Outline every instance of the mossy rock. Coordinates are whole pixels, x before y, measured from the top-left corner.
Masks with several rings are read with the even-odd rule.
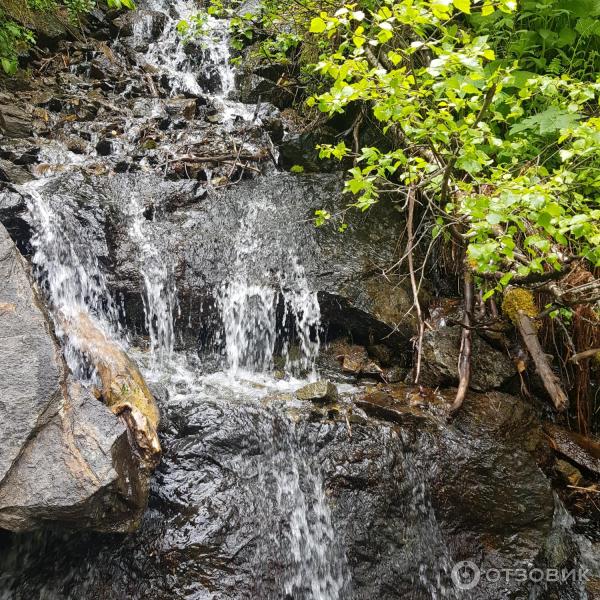
[[[47,38],[54,39],[62,37],[73,29],[69,22],[68,12],[65,7],[58,6],[47,10],[32,10],[27,2],[22,0],[0,0],[0,9],[7,17],[20,24],[32,30],[37,34]]]
[[[536,318],[539,312],[532,291],[522,288],[510,288],[505,291],[502,306],[502,311],[515,325],[517,322],[517,316],[520,311],[532,318]]]

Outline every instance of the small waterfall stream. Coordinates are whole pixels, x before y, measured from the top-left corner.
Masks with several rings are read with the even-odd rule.
[[[275,272],[267,261],[271,253],[258,250],[262,244],[260,225],[263,213],[277,209],[266,201],[255,201],[246,206],[235,241],[235,260],[231,278],[222,282],[219,304],[223,325],[227,372],[198,376],[181,356],[174,358],[174,321],[178,305],[172,266],[167,255],[154,245],[144,200],[136,189],[126,188],[117,193],[125,198],[127,230],[134,253],[129,259],[138,265],[143,281],[143,302],[149,345],[146,376],[151,381],[163,381],[172,395],[184,398],[208,386],[228,395],[226,388],[253,405],[271,389],[298,388],[304,380],[279,382],[271,378],[276,349],[280,350],[287,376],[316,377],[315,361],[319,350],[320,311],[315,292],[311,291],[291,240],[273,239],[277,252],[287,243],[285,265]],[[260,442],[264,458],[247,493],[255,507],[258,571],[262,571],[261,558],[276,558],[282,565],[284,578],[260,593],[266,598],[301,598],[309,600],[339,600],[349,591],[349,576],[345,555],[336,534],[319,467],[296,435],[294,421],[283,408],[255,406],[265,424]],[[68,225],[58,199],[44,196],[43,181],[25,187],[34,231],[34,263],[58,324],[62,315],[82,310],[96,317],[108,334],[128,346],[129,342],[119,326],[119,310],[109,291],[102,265],[92,251],[84,230],[72,215]],[[169,15],[163,35],[149,46],[145,61],[169,76],[172,94],[211,94],[224,108],[224,120],[252,115],[255,110],[232,101],[234,74],[229,62],[228,22],[209,17],[198,43],[205,58],[201,73],[194,71],[177,32],[177,23],[197,11],[194,1],[165,2],[153,0],[148,5]],[[79,377],[84,378],[85,362],[78,352],[75,339],[67,342],[68,365]],[[149,24],[144,18],[135,24],[134,34],[143,35]],[[252,380],[260,375],[264,391],[258,394]],[[60,161],[70,161],[67,152]]]

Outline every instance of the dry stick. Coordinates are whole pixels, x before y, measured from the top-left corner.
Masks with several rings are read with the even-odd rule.
[[[589,349],[575,354],[569,358],[569,362],[578,363],[578,361],[592,357],[597,354],[600,354],[600,348],[595,348],[593,349]]]
[[[406,252],[408,261],[408,265],[413,296],[413,300],[419,323],[419,333],[417,349],[417,361],[415,379],[415,383],[418,383],[420,374],[422,353],[422,345],[424,330],[424,322],[418,295],[419,292],[415,275],[413,258],[414,240],[413,224],[414,216],[415,194],[414,188],[411,185],[408,189],[408,195],[407,199],[408,203],[407,230],[407,248]]]
[[[469,265],[465,262],[463,269],[464,292],[464,312],[462,324],[461,339],[461,345],[459,355],[458,364],[459,384],[455,399],[450,409],[450,415],[459,410],[463,403],[469,387],[471,376],[471,359],[472,341],[471,318],[473,310],[473,303],[474,291],[472,274]]]
[[[230,154],[210,156],[204,156],[184,155],[171,157],[170,162],[185,162],[192,163],[215,162],[222,162],[236,160],[236,161],[240,160],[254,161],[258,162],[263,161],[265,157],[259,154],[254,155],[247,153],[236,153],[234,154]]]
[[[522,311],[519,311],[517,315],[517,326],[520,332],[524,342],[535,364],[537,372],[541,378],[545,388],[553,402],[557,411],[561,412],[565,410],[568,403],[568,399],[561,386],[559,379],[552,370],[547,357],[542,348],[539,341],[536,329],[531,318]]]

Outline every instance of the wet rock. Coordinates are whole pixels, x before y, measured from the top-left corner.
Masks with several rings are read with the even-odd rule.
[[[197,101],[193,98],[179,98],[168,100],[165,104],[166,111],[171,116],[183,116],[187,121],[193,120],[197,112]]]
[[[423,338],[421,374],[420,383],[431,387],[457,385],[458,381],[458,360],[461,331],[459,326],[453,327],[443,327],[437,330],[426,331]],[[506,354],[496,350],[478,336],[473,336],[471,388],[478,391],[485,391],[502,387],[514,376],[514,366]]]
[[[135,526],[144,508],[148,493],[147,480],[139,475],[139,468],[124,425],[86,390],[70,383],[58,345],[53,337],[50,324],[29,278],[26,265],[4,228],[0,226],[0,338],[0,527],[16,531],[32,529],[53,522],[106,531],[125,531]]]
[[[68,403],[52,407],[42,428],[30,442],[23,446],[21,453],[0,485],[0,527],[14,531],[35,529],[53,523],[78,529],[86,528],[109,532],[128,531],[136,527],[145,508],[148,490],[148,480],[140,477],[138,464],[133,456],[125,426],[88,391],[75,384],[68,384]]]
[[[164,600],[192,594],[241,599],[280,597],[282,582],[302,571],[292,555],[294,515],[307,519],[313,542],[319,539],[319,493],[326,499],[334,534],[324,562],[317,562],[341,586],[340,566],[335,560],[340,546],[352,576],[352,589],[339,597],[357,600],[366,598],[426,600],[453,587],[448,574],[456,560],[472,560],[483,568],[514,568],[525,563],[544,567],[563,559],[543,552],[556,541],[552,490],[536,464],[532,451],[541,436],[534,417],[519,399],[499,394],[469,396],[458,419],[450,426],[434,410],[437,400],[405,387],[394,402],[393,410],[404,415],[388,420],[384,413],[368,416],[319,415],[310,406],[287,417],[284,400],[260,406],[249,400],[229,397],[226,389],[214,387],[170,399],[165,408],[170,416],[164,463],[159,470],[149,510],[139,531],[115,543],[114,537],[45,535],[43,540],[7,540],[0,556],[0,565],[12,564],[10,577],[3,583],[16,600],[32,597],[42,585],[47,593],[64,589],[79,597],[92,588],[101,600],[129,597]],[[528,598],[532,582],[482,582],[471,600],[501,600],[507,597]],[[578,549],[569,545],[568,531],[563,531],[564,547],[574,557]],[[296,495],[290,505],[285,501],[292,488]],[[47,560],[49,550],[56,555],[53,561]]]
[[[113,150],[113,143],[109,140],[105,139],[100,141],[96,145],[96,152],[101,156],[108,156],[112,154]]]
[[[562,459],[558,459],[555,464],[555,468],[559,475],[562,479],[565,484],[575,486],[579,485],[582,478],[581,472],[574,466],[570,463]]]
[[[252,74],[246,76],[241,79],[240,92],[240,101],[249,104],[255,104],[263,100],[267,101],[272,104],[281,109],[288,108],[293,104],[294,96],[293,91],[288,89],[274,81],[257,75]]]
[[[375,344],[377,345],[372,345],[367,348],[369,355],[376,359],[382,367],[390,367],[396,361],[397,357],[395,357],[394,352],[387,346],[383,344]]]
[[[279,154],[279,163],[281,167],[287,170],[296,165],[302,166],[306,172],[331,172],[338,171],[343,168],[343,164],[339,161],[330,159],[326,160],[319,158],[319,152],[316,148],[317,144],[336,143],[337,132],[326,128],[322,128],[316,131],[311,131],[299,133],[291,133],[285,136],[278,146]]]
[[[600,475],[600,443],[592,438],[581,435],[554,424],[550,423],[545,423],[544,428],[549,440],[551,448],[556,452],[583,468],[597,476]]]
[[[340,365],[343,372],[359,376],[367,376],[371,375],[380,376],[383,372],[380,366],[370,359],[366,349],[362,346],[349,344],[343,340],[338,340],[331,344],[329,351],[333,353]]]
[[[338,394],[336,386],[330,382],[321,380],[307,385],[296,391],[297,398],[301,400],[317,402],[335,402],[338,398]]]
[[[118,30],[120,36],[124,37],[135,36],[135,41],[134,48],[143,48],[143,44],[146,44],[157,39],[164,29],[166,23],[167,17],[164,13],[157,11],[139,9],[135,11],[127,11],[113,20],[113,24]]]
[[[0,181],[11,182],[20,185],[32,180],[33,176],[24,168],[9,161],[0,158]]]
[[[0,133],[9,138],[24,138],[29,137],[33,134],[30,115],[16,104],[3,104],[2,101],[10,101],[10,97],[7,98],[5,94],[0,94]]]

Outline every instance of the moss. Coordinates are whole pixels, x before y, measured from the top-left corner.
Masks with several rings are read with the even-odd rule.
[[[505,291],[502,306],[502,312],[516,325],[518,312],[520,311],[532,318],[538,317],[538,309],[535,303],[533,293],[529,290],[522,288],[510,288]]]
[[[62,37],[69,30],[68,15],[64,6],[54,6],[48,5],[47,10],[33,10],[28,3],[23,0],[0,0],[0,10],[8,17],[18,23],[40,34],[49,38],[55,38]]]

